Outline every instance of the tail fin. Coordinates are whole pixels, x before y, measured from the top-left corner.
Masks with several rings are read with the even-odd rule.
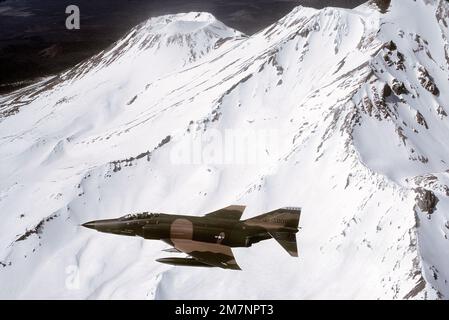
[[[296,236],[295,234],[298,230],[299,220],[300,220],[301,208],[291,207],[287,207],[285,208],[281,208],[247,220],[248,223],[259,225],[266,228],[268,233],[292,256],[298,257]]]
[[[301,211],[301,208],[291,207],[285,207],[251,218],[246,221],[250,222],[259,223],[265,225],[269,225],[275,228],[281,228],[296,229],[298,228]]]

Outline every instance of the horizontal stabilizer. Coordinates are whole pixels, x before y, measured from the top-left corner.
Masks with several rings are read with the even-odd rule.
[[[269,232],[270,235],[293,257],[298,257],[298,253],[297,246],[296,237],[295,233],[287,232]]]

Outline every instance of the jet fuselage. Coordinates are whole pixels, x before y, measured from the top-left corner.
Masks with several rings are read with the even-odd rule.
[[[142,214],[140,217],[131,215],[116,219],[100,220],[89,222],[82,225],[89,228],[102,232],[130,236],[139,236],[146,239],[161,240],[168,242],[168,240],[181,239],[191,240],[210,243],[217,243],[233,247],[248,247],[260,241],[271,238],[266,229],[260,226],[247,224],[245,221],[238,221],[226,219],[180,215],[173,215],[158,213],[154,214]]]
[[[102,232],[130,236],[139,236],[146,239],[161,240],[174,247],[167,252],[183,252],[191,258],[171,257],[157,259],[158,262],[174,265],[183,266],[217,267],[236,270],[240,269],[233,255],[231,247],[248,247],[260,241],[273,238],[292,256],[298,256],[295,233],[297,233],[300,214],[300,208],[288,207],[275,210],[246,220],[240,220],[245,206],[234,205],[209,213],[202,217],[194,216],[158,213],[142,213],[129,215],[116,219],[100,220],[88,222],[82,226]]]

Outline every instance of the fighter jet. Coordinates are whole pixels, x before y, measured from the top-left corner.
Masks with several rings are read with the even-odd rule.
[[[249,247],[253,244],[264,240],[273,238],[293,257],[298,257],[296,239],[301,209],[294,207],[285,207],[245,220],[240,220],[246,206],[234,205],[209,213],[202,217],[148,212],[127,215],[117,219],[100,220],[88,222],[81,226],[102,232],[130,236],[139,236],[145,239],[161,240],[173,247],[163,251],[183,253],[188,254],[188,258],[176,257],[161,258],[155,261],[167,264],[181,266],[216,267],[226,269],[241,270],[234,257],[231,247]]]

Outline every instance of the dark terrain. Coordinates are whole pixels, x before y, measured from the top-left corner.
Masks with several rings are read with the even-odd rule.
[[[252,34],[276,21],[299,4],[319,8],[327,6],[354,7],[365,1],[361,0],[210,0],[167,0],[163,1],[145,0],[89,0],[0,0],[0,94],[12,91],[38,79],[64,70],[108,47],[134,26],[152,16],[191,11],[209,11],[226,24],[248,34]],[[65,25],[65,8],[71,4],[79,5],[81,13],[81,30],[66,30]]]

